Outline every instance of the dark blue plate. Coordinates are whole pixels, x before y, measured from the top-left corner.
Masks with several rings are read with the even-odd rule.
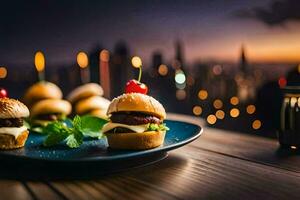
[[[194,140],[200,136],[202,132],[202,128],[197,125],[184,122],[166,120],[166,124],[171,130],[167,132],[164,143],[162,146],[153,149],[140,151],[124,150],[115,150],[108,148],[106,139],[97,140],[93,139],[86,139],[80,147],[72,150],[63,144],[48,148],[41,146],[45,136],[34,134],[30,134],[28,139],[24,148],[6,151],[0,151],[0,158],[7,158],[15,160],[47,161],[56,162],[89,162],[121,160],[131,158],[139,158],[165,152],[182,146]]]

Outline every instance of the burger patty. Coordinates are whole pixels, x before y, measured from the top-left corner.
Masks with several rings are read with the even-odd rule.
[[[53,121],[60,120],[61,118],[61,114],[57,113],[52,113],[54,114],[44,114],[38,115],[34,118],[41,120]]]
[[[157,124],[161,124],[162,122],[159,118],[154,116],[142,113],[136,112],[116,112],[118,113],[113,113],[111,117],[110,118],[113,123],[120,123],[128,125],[136,125],[152,123]]]
[[[19,127],[23,126],[23,119],[21,118],[9,118],[7,119],[0,119],[0,127]]]

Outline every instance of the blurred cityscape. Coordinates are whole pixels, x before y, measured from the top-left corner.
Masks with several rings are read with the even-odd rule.
[[[153,52],[151,63],[144,64],[142,80],[149,88],[149,94],[160,100],[168,112],[182,113],[203,118],[209,125],[213,127],[238,131],[270,137],[276,137],[276,129],[279,124],[279,116],[282,97],[280,88],[289,85],[300,85],[300,65],[290,64],[254,63],[247,59],[247,46],[241,45],[239,54],[239,59],[232,63],[217,60],[203,61],[199,60],[192,63],[185,61],[184,41],[176,40],[174,44],[174,57],[170,60],[166,60],[160,51]],[[130,47],[125,41],[118,41],[111,52],[100,45],[96,45],[88,54],[89,60],[89,67],[84,69],[80,68],[74,58],[74,63],[65,64],[60,66],[45,66],[46,80],[53,82],[60,86],[65,95],[82,83],[80,73],[90,74],[90,81],[102,84],[106,97],[110,99],[123,93],[126,82],[131,79],[137,79],[138,70],[132,67],[131,59],[134,55],[130,52]],[[0,86],[7,89],[11,97],[21,98],[28,87],[38,80],[37,73],[33,63],[24,65],[7,63],[0,68]]]

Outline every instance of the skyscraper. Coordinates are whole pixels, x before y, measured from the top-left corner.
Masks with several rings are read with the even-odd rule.
[[[241,72],[243,72],[245,74],[249,73],[249,69],[248,62],[246,57],[244,45],[241,46],[240,59],[240,67],[239,65]]]
[[[131,67],[130,60],[130,56],[127,44],[123,41],[119,41],[115,46],[112,58],[110,67],[111,95],[113,96],[117,96],[123,93],[127,80],[130,79],[134,78],[133,75],[133,68]]]

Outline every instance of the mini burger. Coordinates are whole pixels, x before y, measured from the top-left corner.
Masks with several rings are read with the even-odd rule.
[[[64,120],[68,114],[69,115],[71,113],[72,107],[70,103],[68,101],[59,99],[45,99],[47,100],[42,100],[36,103],[35,103],[31,109],[31,122],[33,126],[46,126],[49,122],[56,121]]]
[[[110,101],[103,97],[102,98],[103,93],[103,89],[102,88],[99,84],[93,83],[89,83],[78,87],[71,92],[68,96],[67,99],[71,102],[74,107],[74,110],[75,114],[82,115],[86,115],[86,114],[98,117],[105,119],[107,119],[106,111],[110,103]]]
[[[22,103],[19,101],[13,99],[5,98],[0,98],[0,149],[13,149],[23,147],[27,139],[29,133],[26,126],[24,126],[23,122],[23,118],[25,118],[29,116],[29,111],[27,107]]]
[[[104,125],[102,131],[107,137],[109,147],[117,149],[131,149],[136,150],[149,149],[157,147],[161,145],[164,141],[165,134],[168,129],[163,123],[163,121],[166,117],[166,113],[164,107],[154,98],[144,94],[136,93],[128,93],[120,96],[114,99],[109,106],[107,113],[110,117],[110,122]]]
[[[94,96],[101,96],[103,95],[103,91],[102,87],[98,84],[94,83],[89,83],[78,87],[71,92],[67,97],[67,100],[71,102],[73,104],[75,104],[81,100]]]
[[[80,115],[90,114],[91,115],[97,116],[103,118],[107,118],[106,113],[108,107],[110,103],[110,101],[102,97],[98,96],[93,96],[88,98],[87,98],[80,101],[75,105],[75,112]]]
[[[48,99],[61,99],[63,95],[62,92],[58,86],[53,83],[45,81],[41,81],[33,85],[26,91],[23,99],[25,104],[30,108],[37,102],[41,100]]]

